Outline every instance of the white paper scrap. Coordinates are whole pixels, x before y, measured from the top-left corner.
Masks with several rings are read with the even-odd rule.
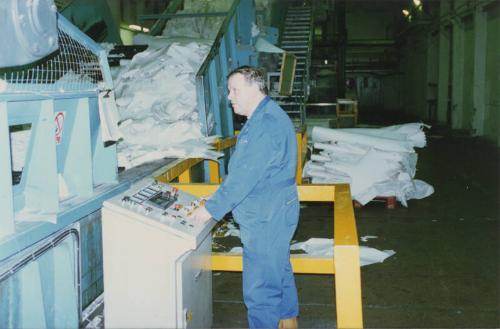
[[[238,254],[242,254],[243,252],[243,248],[241,247],[234,247],[228,252],[231,253]]]
[[[381,263],[387,258],[397,253],[393,250],[385,250],[381,251],[374,248],[367,247],[363,246],[360,246],[360,266],[363,266],[372,264],[377,263]]]
[[[227,231],[224,233],[224,237],[231,236],[240,237],[240,230],[232,223],[228,223],[226,227],[227,227]]]
[[[304,242],[299,242],[291,245],[291,250],[301,250],[305,251],[309,255],[320,257],[334,257],[334,243],[333,239],[316,238],[312,238]],[[385,250],[381,251],[371,247],[360,246],[360,266],[364,266],[376,263],[381,263],[387,258],[395,254],[395,251],[391,250]]]
[[[22,171],[25,165],[26,153],[29,146],[31,133],[31,129],[23,130],[10,133],[11,149],[12,171]]]
[[[116,104],[115,98],[114,91],[107,91],[103,92],[100,92],[98,98],[98,104],[100,120],[101,130],[101,137],[103,142],[112,141],[117,141],[123,137],[123,135],[119,129],[118,124],[120,118]]]

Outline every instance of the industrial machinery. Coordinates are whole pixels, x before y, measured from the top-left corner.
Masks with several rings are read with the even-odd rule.
[[[56,18],[56,8],[52,1],[35,1],[31,2],[23,1],[14,1],[8,2],[4,1],[0,5],[3,15],[5,15],[0,23],[3,33],[3,39],[4,45],[9,45],[9,50],[0,52],[0,64],[3,66],[15,66],[27,64],[37,60],[57,50],[58,44]]]
[[[128,190],[104,202],[102,213],[103,234],[105,327],[112,328],[140,327],[155,328],[188,328],[192,327],[209,328],[212,320],[211,239],[210,230],[216,224],[213,220],[203,223],[191,222],[186,216],[200,205],[197,198],[165,184],[146,179],[135,184]]]
[[[83,297],[95,279],[88,268],[92,258],[88,254],[93,245],[97,245],[95,228],[100,226],[100,210],[103,200],[119,192],[115,144],[103,142],[104,114],[98,110],[112,86],[111,77],[104,50],[57,13],[52,0],[28,1],[1,1],[0,12],[4,13],[1,24],[4,30],[0,38],[3,46],[0,63],[0,328],[61,328],[78,327]]]

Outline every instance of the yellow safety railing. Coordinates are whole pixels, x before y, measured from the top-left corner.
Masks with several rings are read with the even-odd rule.
[[[154,177],[159,181],[167,183],[172,181],[173,179],[178,178],[179,183],[189,183],[192,181],[191,176],[191,168],[205,160],[201,158],[191,158],[189,159],[179,159],[156,171],[158,174]],[[217,184],[221,182],[219,170],[219,165],[218,161],[212,160],[207,160],[210,174],[210,184]],[[220,151],[235,145],[236,141],[236,136],[218,140],[213,144],[215,150]]]
[[[307,155],[307,133],[306,128],[307,127],[303,126],[297,130],[296,134],[298,150],[298,161],[296,171],[296,182],[297,184],[301,184],[302,180],[302,170],[305,164]]]
[[[359,250],[357,231],[349,185],[345,184],[328,185],[298,184],[299,201],[304,202],[330,202],[333,208],[334,244],[334,258],[316,257],[302,254],[296,255],[291,255],[291,262],[294,273],[309,274],[335,274],[335,288],[337,319],[337,328],[363,328]],[[186,159],[170,165],[170,168],[155,178],[160,181],[171,184],[186,192],[200,197],[213,194],[218,187],[220,182],[218,162],[210,161],[214,164],[210,166],[210,183],[190,183],[190,170],[192,166],[202,161],[202,159]],[[242,271],[242,254],[220,253],[212,253],[212,271]],[[234,145],[235,140],[223,143],[225,147]],[[172,184],[170,180],[179,177],[179,184]]]
[[[191,168],[205,160],[200,158],[192,158],[190,159],[181,159],[177,160],[156,172],[160,172],[156,177],[159,181],[166,182],[171,182],[173,179],[178,178],[179,183],[187,183],[191,182]],[[298,185],[302,182],[302,169],[306,161],[307,149],[307,135],[305,127],[301,127],[296,133],[298,149],[298,156],[296,174],[296,181]],[[208,164],[210,175],[210,183],[220,183],[219,163],[214,160],[208,160]],[[234,146],[236,142],[236,136],[234,136],[229,138],[217,140],[214,144],[215,150],[220,151]]]

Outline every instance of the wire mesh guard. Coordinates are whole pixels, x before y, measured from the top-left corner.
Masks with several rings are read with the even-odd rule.
[[[0,68],[0,79],[7,81],[7,86],[5,92],[55,92],[62,93],[70,91],[80,91],[97,90],[99,82],[103,81],[103,76],[98,55],[94,53],[62,30],[59,28],[58,33],[59,49],[52,54],[41,60],[31,64],[20,67],[12,68]]]

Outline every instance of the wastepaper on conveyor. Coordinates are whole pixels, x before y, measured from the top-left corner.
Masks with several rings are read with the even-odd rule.
[[[210,144],[216,136],[205,138],[202,133],[197,107],[195,76],[208,53],[224,19],[224,15],[192,18],[173,18],[168,21],[160,37],[138,34],[134,39],[134,44],[148,44],[148,49],[138,54],[129,62],[123,62],[124,66],[117,72],[113,72],[116,101],[121,118],[120,131],[123,135],[123,141],[118,144],[118,163],[120,167],[130,168],[145,162],[167,157],[183,158],[196,157],[215,159],[223,155],[213,150]],[[192,13],[227,12],[232,3],[224,0],[185,0],[183,10],[178,13]],[[258,33],[258,29],[253,25],[252,32]],[[214,121],[209,119],[209,124]]]
[[[204,138],[201,132],[201,125],[197,109],[195,75],[209,50],[209,45],[187,41],[176,41],[168,40],[162,47],[151,46],[146,50],[134,56],[131,62],[122,69],[115,80],[116,102],[121,118],[120,130],[124,136],[123,141],[118,144],[118,158],[119,166],[129,168],[145,162],[167,157],[175,157],[179,158],[192,157],[217,158],[220,154],[210,149],[209,143],[211,139]]]
[[[395,196],[403,205],[407,207],[407,200],[423,198],[435,192],[432,186],[420,180],[414,179],[416,172],[417,156],[414,147],[423,147],[427,144],[423,130],[426,125],[421,123],[412,123],[381,128],[366,128],[332,129],[320,127],[312,127],[312,138],[314,150],[311,159],[304,167],[303,176],[312,178],[312,183],[350,183],[352,198],[363,205],[378,196]]]
[[[145,162],[167,157],[184,158],[188,157],[217,158],[223,154],[213,151],[210,144],[214,138],[205,138],[202,133],[197,104],[195,76],[206,56],[224,17],[193,18],[173,19],[168,21],[161,37],[155,37],[139,34],[134,39],[134,44],[148,44],[148,49],[134,56],[130,62],[124,62],[119,71],[114,73],[116,101],[121,118],[120,129],[124,139],[118,145],[118,165],[128,169]],[[198,6],[191,6],[191,1],[186,1],[183,12],[227,12],[228,6],[227,1],[201,1]]]
[[[188,37],[214,40],[225,17],[223,16],[206,16],[204,17],[187,17],[172,18],[168,20],[162,33],[163,36],[170,37]],[[233,2],[225,0],[184,0],[183,9],[177,12],[179,14],[228,12]]]

